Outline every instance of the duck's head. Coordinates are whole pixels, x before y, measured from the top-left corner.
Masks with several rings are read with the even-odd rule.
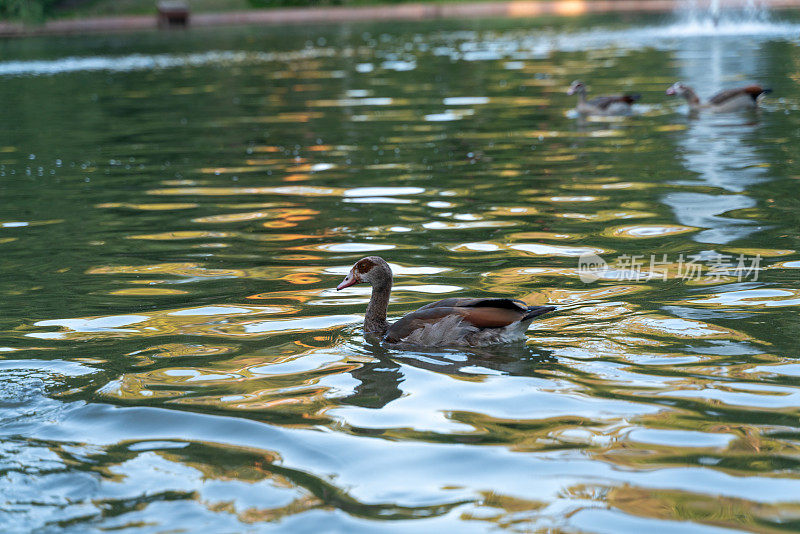
[[[583,82],[579,80],[574,80],[571,84],[567,91],[567,95],[572,95],[580,93],[584,93],[586,90],[586,86]]]
[[[683,82],[676,82],[666,90],[666,95],[673,96],[684,96],[689,89]]]
[[[378,286],[391,285],[392,277],[392,272],[388,263],[380,257],[376,256],[364,257],[356,263],[342,282],[336,287],[337,291],[359,283],[368,283],[374,287]]]

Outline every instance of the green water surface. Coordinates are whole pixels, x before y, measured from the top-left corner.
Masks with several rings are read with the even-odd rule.
[[[800,368],[798,357],[800,126],[800,30],[775,24],[770,31],[691,36],[644,19],[622,26],[609,19],[557,22],[477,21],[203,30],[0,42],[0,520],[3,532],[648,532],[796,532],[800,527]],[[334,289],[356,260],[381,254],[396,272],[390,318],[445,297],[502,295],[559,307],[531,327],[526,344],[477,349],[400,350],[366,341],[360,327],[370,288]],[[701,95],[755,81],[773,89],[759,112],[692,116],[663,90],[679,78],[695,85]],[[614,120],[577,117],[565,89],[578,77],[595,95],[634,90],[643,96],[634,116]],[[583,281],[578,258],[595,253],[611,267]]]

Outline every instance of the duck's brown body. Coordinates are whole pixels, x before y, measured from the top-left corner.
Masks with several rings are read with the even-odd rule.
[[[524,338],[524,333],[532,320],[537,316],[555,310],[553,306],[527,306],[524,302],[514,299],[492,298],[450,298],[431,303],[403,317],[389,327],[384,335],[385,341],[392,343],[409,343],[419,345],[445,345],[450,344],[481,345],[510,342]]]
[[[385,342],[427,346],[469,345],[476,346],[517,341],[525,338],[524,334],[530,323],[535,317],[554,310],[554,306],[528,306],[520,300],[503,298],[449,298],[428,304],[406,315],[391,325],[385,320],[391,286],[392,273],[387,263],[381,257],[373,256],[364,258],[355,264],[346,278],[336,289],[342,289],[360,282],[370,283],[373,288],[364,323],[365,332],[381,337]]]
[[[666,90],[666,95],[675,95],[685,97],[691,110],[696,111],[704,109],[715,112],[727,112],[740,111],[757,108],[761,96],[772,91],[757,84],[722,91],[714,95],[707,102],[703,103],[694,90],[681,82],[677,82]]]

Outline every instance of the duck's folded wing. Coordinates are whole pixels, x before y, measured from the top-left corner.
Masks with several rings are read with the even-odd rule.
[[[512,299],[480,299],[452,298],[432,303],[408,314],[390,326],[384,339],[389,342],[399,342],[409,337],[415,330],[431,326],[439,323],[443,325],[452,325],[456,321],[478,329],[493,328],[502,328],[518,322],[528,321],[539,315],[552,311],[556,307],[548,306],[526,306],[524,302]]]
[[[747,95],[755,100],[763,93],[771,91],[758,85],[751,85],[749,86],[726,90],[718,93],[709,99],[709,103],[716,105],[719,105],[738,97]]]
[[[600,109],[606,109],[613,104],[632,104],[640,99],[640,95],[636,94],[623,94],[625,95],[605,96],[597,97],[590,100],[588,103]]]
[[[432,308],[447,307],[445,308],[462,307],[466,308],[475,307],[491,307],[524,311],[527,307],[526,303],[520,300],[505,298],[449,298],[424,305],[416,311],[426,310]]]

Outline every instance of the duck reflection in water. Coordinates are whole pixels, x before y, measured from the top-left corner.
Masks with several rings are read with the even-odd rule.
[[[377,361],[365,363],[350,373],[352,377],[360,382],[352,395],[339,399],[338,403],[378,409],[385,406],[403,394],[400,385],[404,380],[403,365],[450,376],[473,377],[482,374],[501,374],[509,376],[552,378],[552,374],[540,372],[558,365],[557,360],[552,351],[536,348],[520,343],[505,344],[482,348],[436,349],[409,346],[400,351],[384,345],[374,338],[367,337],[361,345],[351,348],[356,352],[376,359]]]

